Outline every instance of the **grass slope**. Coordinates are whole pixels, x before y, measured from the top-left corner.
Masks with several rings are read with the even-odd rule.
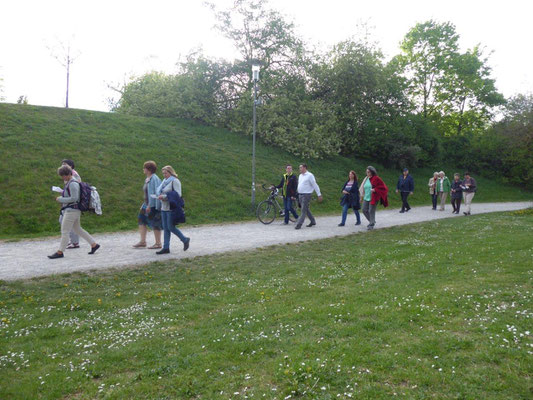
[[[76,274],[0,284],[0,398],[19,399],[39,398],[234,399],[246,398],[363,399],[389,399],[396,395],[412,399],[523,399],[531,397],[533,340],[531,321],[533,314],[532,272],[533,212],[529,211],[484,215],[393,228],[340,238],[274,247],[253,252],[204,257],[94,275]]]
[[[142,200],[142,163],[147,160],[155,160],[160,167],[169,164],[175,168],[182,182],[187,206],[188,223],[197,224],[241,220],[254,218],[250,211],[251,175],[251,138],[184,120],[146,118],[70,109],[0,104],[0,159],[2,163],[0,178],[0,200],[3,206],[0,210],[0,238],[41,236],[59,233],[58,219],[58,206],[49,186],[62,184],[55,171],[64,157],[74,159],[81,177],[97,187],[102,198],[104,215],[100,217],[89,215],[83,217],[83,226],[91,232],[135,229],[137,212]],[[316,177],[325,198],[324,203],[312,205],[316,214],[339,213],[340,190],[349,170],[354,169],[361,177],[369,161],[335,157],[327,160],[309,161],[309,167]],[[297,165],[304,161],[281,150],[258,143],[257,149],[257,183],[278,183],[286,163]],[[506,201],[530,199],[532,194],[501,184],[497,181],[476,176],[480,189],[474,201]],[[418,186],[412,201],[415,205],[429,203],[426,185],[432,169],[412,171]],[[391,188],[395,188],[398,171],[387,170],[376,164],[380,174]],[[396,195],[390,195],[393,207],[400,204]],[[260,188],[256,196],[260,200],[267,196]]]

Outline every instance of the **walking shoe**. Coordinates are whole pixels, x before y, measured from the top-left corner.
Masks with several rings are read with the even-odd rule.
[[[70,249],[75,249],[80,247],[79,244],[80,243],[69,243],[67,247],[65,248]]]
[[[169,254],[170,252],[168,248],[166,249],[165,248],[161,249],[162,250],[156,252],[156,254],[160,255],[161,254]]]
[[[311,227],[317,224],[315,223],[309,223],[309,224],[305,226],[310,227]]]
[[[339,223],[338,226],[341,227],[346,225],[343,223]]]
[[[184,243],[184,247],[183,250],[185,251],[189,248],[190,240],[192,239],[188,238],[187,239]]]
[[[99,243],[98,245],[97,243],[95,246],[91,248],[91,251],[87,254],[94,254],[100,247]]]
[[[64,256],[64,254],[63,253],[55,252],[54,254],[47,256],[49,259],[63,258]]]
[[[374,229],[374,225],[370,225],[366,228],[369,230],[373,230]]]
[[[412,208],[410,207],[406,209],[405,212],[407,212]]]
[[[404,210],[400,210],[399,213],[404,213],[405,211]]]
[[[146,243],[147,242],[140,242],[132,246],[134,248],[145,248],[147,246]]]
[[[355,223],[356,227],[358,225],[361,225],[361,222],[359,221]]]
[[[295,228],[297,230],[301,229],[301,225],[296,225]]]
[[[146,248],[150,249],[160,249],[162,248],[161,244],[155,244]]]

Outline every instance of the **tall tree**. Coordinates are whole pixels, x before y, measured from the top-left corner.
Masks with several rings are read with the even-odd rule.
[[[70,40],[66,42],[60,41],[53,47],[48,47],[51,53],[52,57],[56,59],[65,69],[66,73],[66,92],[65,107],[69,109],[69,100],[70,78],[70,68],[74,61],[79,57],[81,53],[77,50],[73,49],[72,45]]]
[[[454,57],[451,65],[451,69],[438,94],[439,102],[443,105],[442,110],[446,118],[452,122],[448,134],[461,135],[466,127],[470,128],[472,131],[484,129],[492,116],[492,111],[495,107],[505,103],[505,97],[497,91],[494,80],[490,77],[491,69],[488,64],[488,58],[484,57],[480,48],[476,47]]]
[[[441,23],[431,20],[423,23],[419,23],[408,32],[401,44],[402,55],[397,56],[397,60],[405,69],[405,74],[410,80],[409,91],[422,114],[426,119],[438,111],[442,101],[440,94],[447,79],[450,74],[454,61],[458,54],[458,42],[459,36],[456,32],[454,25],[448,22]]]

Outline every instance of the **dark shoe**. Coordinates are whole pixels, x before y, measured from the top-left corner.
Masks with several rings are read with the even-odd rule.
[[[405,211],[404,210],[400,210],[399,213],[404,213]]]
[[[95,246],[91,248],[91,251],[87,254],[94,254],[100,247],[99,243],[98,245],[97,243]]]
[[[410,207],[405,210],[407,213],[411,208]]]
[[[309,223],[309,224],[305,226],[310,227],[311,227],[317,224],[315,223]]]
[[[470,215],[466,212],[463,212],[463,213],[465,216]]]
[[[358,225],[361,225],[361,222],[359,221],[355,223],[356,227]]]
[[[341,227],[346,225],[343,223],[339,223],[338,226]]]
[[[156,252],[156,254],[160,255],[161,254],[169,254],[170,252],[168,248],[166,249],[165,248],[161,249],[162,250]]]
[[[370,225],[366,228],[369,230],[373,230],[374,229],[374,225]]]
[[[301,225],[296,225],[295,228],[297,230],[301,229]]]
[[[75,249],[80,247],[78,243],[69,243],[69,245],[65,248],[70,249]]]
[[[64,254],[62,253],[57,252],[53,254],[48,256],[49,259],[53,259],[62,258],[64,257]]]
[[[187,251],[187,250],[189,247],[190,242],[190,238],[186,238],[188,239],[184,242],[184,245],[183,250],[186,251]]]

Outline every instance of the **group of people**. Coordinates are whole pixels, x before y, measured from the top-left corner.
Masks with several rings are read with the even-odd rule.
[[[452,213],[459,214],[463,198],[464,200],[465,211],[462,213],[466,216],[471,215],[471,204],[477,189],[477,185],[475,180],[468,171],[464,173],[464,177],[462,181],[459,173],[455,173],[453,181],[451,183],[443,171],[435,172],[432,178],[430,178],[428,183],[429,189],[429,194],[431,195],[433,210],[437,210],[437,203],[440,203],[439,211],[444,211],[447,197],[450,192],[451,194],[451,202],[453,209]]]
[[[143,188],[144,200],[140,208],[138,217],[140,241],[132,247],[139,248],[159,249],[156,254],[170,254],[170,240],[172,232],[183,242],[183,250],[186,251],[189,247],[191,239],[183,234],[175,225],[169,197],[176,193],[178,197],[182,196],[181,184],[174,169],[168,165],[162,168],[163,181],[156,174],[157,169],[156,162],[148,161],[143,164],[143,171],[146,177]],[[63,258],[65,249],[74,249],[79,248],[79,240],[80,236],[92,246],[89,254],[94,254],[100,247],[89,233],[80,226],[81,211],[79,207],[81,178],[74,168],[74,161],[66,159],[62,161],[62,166],[58,168],[57,172],[64,182],[64,188],[60,196],[55,199],[61,204],[59,221],[61,228],[61,238],[59,249],[47,258],[54,259]],[[148,227],[154,231],[155,244],[147,247],[146,239]],[[162,245],[161,243],[161,229],[164,233]]]
[[[355,225],[361,225],[360,209],[368,221],[367,229],[372,230],[376,224],[375,214],[378,203],[388,207],[388,188],[372,166],[368,166],[366,170],[366,176],[360,185],[355,171],[351,170],[346,181],[341,189],[342,195],[340,203],[342,207],[341,221],[337,226],[345,226],[349,209],[353,209],[356,219]],[[286,165],[286,172],[277,186],[272,186],[282,190],[284,209],[284,224],[288,224],[291,213],[298,220],[294,229],[301,229],[306,217],[310,219],[309,228],[317,224],[310,210],[311,193],[316,192],[319,202],[323,201],[320,189],[313,174],[307,168],[307,164],[301,164],[299,178],[294,175],[292,165]],[[451,183],[443,171],[435,172],[429,183],[429,189],[432,200],[433,210],[437,210],[437,202],[440,198],[440,210],[444,211],[448,193],[451,193],[451,203],[453,207],[453,213],[459,214],[462,200],[464,198],[465,208],[464,215],[471,215],[471,203],[477,188],[475,179],[471,177],[469,172],[465,172],[463,181],[458,173],[454,174],[454,179]],[[413,178],[409,173],[408,168],[404,168],[403,173],[397,180],[396,193],[400,194],[402,203],[400,213],[408,212],[411,208],[407,199],[414,193],[415,184]],[[297,199],[301,207],[300,217],[292,204]]]
[[[386,208],[388,204],[388,187],[378,175],[375,167],[367,166],[366,175],[360,186],[355,171],[349,171],[348,178],[341,190],[342,194],[340,202],[342,209],[342,219],[338,226],[345,226],[348,210],[353,210],[357,220],[356,225],[361,225],[360,212],[362,198],[362,212],[369,223],[366,228],[371,231],[376,224],[375,217],[377,205],[382,203]],[[295,229],[300,230],[307,216],[310,222],[307,227],[316,226],[316,220],[312,214],[310,208],[311,196],[315,191],[320,203],[323,199],[319,187],[313,174],[308,169],[307,165],[302,163],[299,167],[300,174],[297,178],[293,172],[293,167],[289,164],[279,184],[275,187],[282,190],[284,209],[284,224],[288,224],[291,213],[297,219]],[[293,203],[297,198],[301,208],[300,217],[294,208]]]
[[[144,198],[138,213],[138,221],[140,241],[132,246],[137,249],[154,249],[158,255],[170,253],[170,244],[171,234],[175,234],[183,244],[183,251],[188,250],[191,239],[185,236],[177,226],[171,204],[175,196],[181,199],[182,193],[181,183],[171,165],[164,166],[161,170],[164,180],[160,179],[157,174],[157,164],[153,161],[146,161],[143,165],[144,181],[143,190]],[[73,160],[65,159],[58,169],[58,175],[64,180],[64,188],[60,196],[55,199],[62,205],[59,220],[61,227],[61,238],[59,249],[49,259],[63,258],[65,249],[78,249],[80,236],[90,244],[91,248],[89,254],[93,254],[101,247],[80,225],[81,212],[79,208],[81,176],[76,172]],[[375,217],[377,205],[388,206],[388,187],[378,175],[376,168],[369,165],[366,169],[366,175],[360,185],[355,171],[351,170],[346,181],[342,187],[340,203],[342,211],[340,226],[345,226],[349,209],[353,209],[356,219],[355,225],[361,225],[360,209],[368,222],[367,229],[372,231],[376,223]],[[310,207],[312,194],[317,193],[319,203],[323,200],[321,192],[314,175],[309,171],[306,164],[300,164],[298,177],[294,174],[292,165],[286,165],[286,170],[277,186],[272,186],[282,190],[284,209],[284,223],[288,224],[291,213],[297,219],[295,229],[301,229],[307,217],[309,221],[308,228],[317,224]],[[465,172],[463,181],[457,173],[451,183],[443,171],[434,173],[428,184],[432,202],[432,209],[436,211],[440,199],[440,211],[444,211],[447,197],[450,192],[453,212],[459,215],[462,199],[465,205],[464,215],[470,215],[471,203],[477,188],[475,179]],[[397,182],[396,193],[400,194],[402,202],[400,213],[408,212],[411,208],[407,200],[414,192],[414,180],[406,167]],[[149,228],[153,231],[155,244],[147,246],[147,233]],[[300,205],[300,216],[292,204],[297,198]],[[163,243],[161,243],[161,231],[163,231]]]

